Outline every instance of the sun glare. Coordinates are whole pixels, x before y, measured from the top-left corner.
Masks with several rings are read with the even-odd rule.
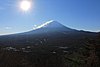
[[[31,6],[31,1],[29,0],[23,0],[20,2],[20,6],[21,10],[26,11],[30,10]]]

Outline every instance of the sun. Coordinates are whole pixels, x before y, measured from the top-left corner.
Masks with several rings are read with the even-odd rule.
[[[20,9],[24,11],[26,11],[30,10],[31,6],[31,1],[27,0],[22,0],[20,3]]]

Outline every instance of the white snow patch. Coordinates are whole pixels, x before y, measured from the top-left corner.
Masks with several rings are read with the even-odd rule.
[[[45,27],[49,24],[55,21],[53,20],[51,20],[41,25],[36,27],[37,28],[33,28],[35,29],[33,30]]]

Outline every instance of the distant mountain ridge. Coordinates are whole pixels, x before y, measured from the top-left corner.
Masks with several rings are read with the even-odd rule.
[[[81,31],[69,28],[56,21],[52,20],[53,21],[49,21],[39,26],[35,29],[34,30],[22,33],[9,35],[4,36],[0,36],[0,45],[70,45],[79,44],[83,42],[82,40],[81,42],[82,39],[87,38],[93,38],[98,34],[94,32],[91,32]]]

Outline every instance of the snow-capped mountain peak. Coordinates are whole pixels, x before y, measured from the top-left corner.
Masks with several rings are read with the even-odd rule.
[[[53,20],[49,20],[51,21],[48,21],[45,23],[41,25],[36,27],[35,29],[34,27],[35,30],[41,28],[43,28],[47,26],[52,23],[57,23],[57,21]]]
[[[42,30],[46,31],[50,31],[48,32],[55,31],[74,31],[70,28],[69,28],[62,24],[57,21],[53,20],[51,20],[47,22],[39,26],[38,25],[35,29],[34,27],[34,30],[40,29],[38,30],[42,29],[40,30],[44,31]]]

